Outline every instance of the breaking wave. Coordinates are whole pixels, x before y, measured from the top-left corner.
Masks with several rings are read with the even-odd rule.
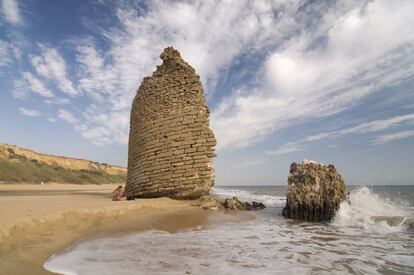
[[[333,221],[332,224],[336,226],[348,226],[362,228],[371,231],[381,233],[386,233],[404,231],[414,231],[414,219],[412,215],[413,214],[406,202],[391,200],[388,198],[383,197],[364,186],[352,191],[349,196],[349,200],[341,203],[340,208]]]

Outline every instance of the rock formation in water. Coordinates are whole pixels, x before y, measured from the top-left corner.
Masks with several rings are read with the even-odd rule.
[[[198,206],[206,210],[244,210],[248,211],[253,210],[261,210],[267,207],[262,203],[253,201],[252,203],[240,201],[237,197],[229,198],[224,199],[224,201],[216,199],[210,196],[202,196],[198,201],[192,204],[194,206]]]
[[[288,179],[287,201],[282,215],[287,218],[298,219],[308,221],[328,221],[332,219],[339,208],[341,202],[346,199],[347,195],[346,187],[344,181],[333,165],[325,165],[319,164],[313,161],[304,161],[302,164],[292,163],[290,167],[290,175]]]
[[[136,198],[141,197],[145,198],[166,196],[177,199],[194,199],[207,194],[214,184],[214,171],[212,165],[212,159],[215,155],[214,150],[216,143],[215,137],[209,126],[209,110],[203,94],[203,88],[199,77],[191,66],[182,59],[179,52],[171,47],[167,47],[159,57],[164,61],[151,76],[144,78],[133,101],[131,115],[128,154],[128,177],[125,192],[126,197]]]
[[[264,204],[259,202],[253,201],[252,203],[240,201],[237,197],[232,197],[234,198],[227,198],[225,199],[223,204],[225,209],[236,210],[258,210],[266,208]]]

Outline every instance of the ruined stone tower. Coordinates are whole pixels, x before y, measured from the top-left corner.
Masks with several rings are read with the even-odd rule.
[[[159,57],[164,61],[151,76],[144,78],[133,101],[131,114],[128,155],[128,177],[124,195],[130,197],[145,198],[166,196],[177,199],[193,199],[209,193],[209,191],[214,184],[214,171],[212,167],[212,161],[216,140],[209,126],[209,110],[203,94],[203,88],[199,78],[194,69],[182,59],[179,52],[171,47],[167,47]]]

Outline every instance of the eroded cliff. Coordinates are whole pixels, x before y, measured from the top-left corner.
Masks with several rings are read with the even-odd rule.
[[[14,145],[4,144],[0,144],[0,182],[9,183],[33,183],[37,184],[50,182],[61,183],[86,184],[125,183],[126,179],[126,168],[80,159],[59,156],[55,156],[41,153],[28,149],[19,147]]]

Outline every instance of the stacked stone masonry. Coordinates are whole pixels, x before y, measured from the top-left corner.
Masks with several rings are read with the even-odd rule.
[[[128,154],[128,177],[125,192],[126,197],[142,198],[160,197],[165,196],[177,199],[194,199],[207,194],[214,184],[214,171],[212,165],[212,159],[215,155],[214,150],[216,143],[215,137],[209,126],[209,110],[203,94],[203,88],[199,77],[193,68],[182,59],[178,51],[168,46],[160,56],[163,61],[151,77],[145,77],[142,82],[132,104]]]

